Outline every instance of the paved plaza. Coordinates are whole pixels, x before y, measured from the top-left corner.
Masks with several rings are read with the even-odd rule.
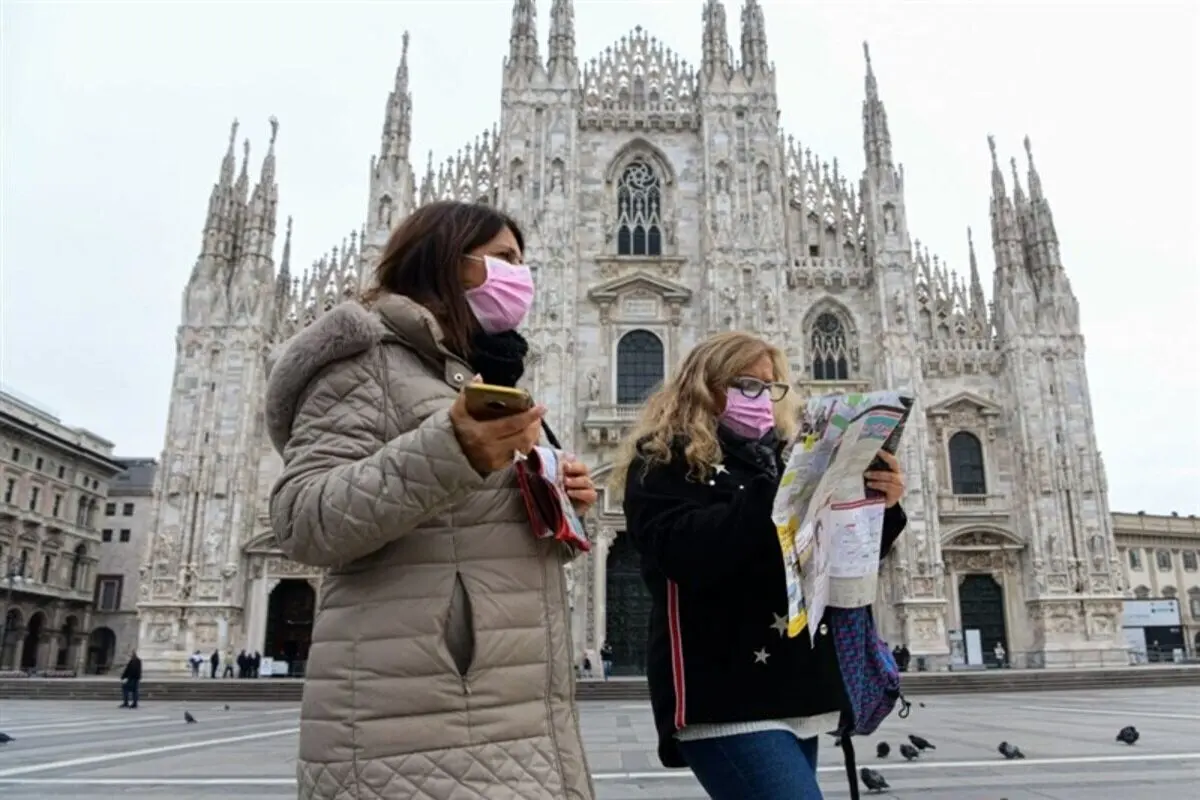
[[[877,735],[859,743],[860,763],[879,769],[894,788],[890,796],[904,800],[1093,800],[1100,798],[1143,800],[1195,796],[1200,785],[1200,695],[1193,687],[1096,692],[966,695],[921,698],[908,720],[890,719]],[[0,796],[8,800],[135,798],[142,800],[193,800],[199,798],[294,798],[293,765],[296,746],[297,707],[277,704],[189,705],[199,724],[184,725],[182,704],[148,703],[135,712],[93,702],[0,701],[0,729],[17,741],[0,746]],[[698,800],[705,796],[686,771],[663,770],[657,763],[650,711],[645,704],[589,703],[583,706],[583,727],[599,796],[603,800],[646,798]],[[897,745],[910,733],[919,733],[937,745],[937,750],[911,765],[892,757],[882,762],[874,756],[875,743],[882,739]],[[839,751],[823,743],[821,777],[827,798],[848,797]],[[1142,731],[1142,740],[1132,748],[1113,741],[1117,730],[1128,723]],[[995,750],[1001,739],[1020,746],[1029,758],[1006,763]]]

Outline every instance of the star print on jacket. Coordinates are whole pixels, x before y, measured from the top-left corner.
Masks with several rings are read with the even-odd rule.
[[[754,652],[755,663],[766,664],[770,654],[765,647]]]
[[[777,632],[780,636],[782,638],[786,637],[788,626],[788,619],[787,615],[773,614],[774,620],[770,627]]]

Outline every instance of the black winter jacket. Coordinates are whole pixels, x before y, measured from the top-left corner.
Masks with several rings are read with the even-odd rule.
[[[139,682],[142,678],[142,663],[139,657],[133,655],[122,672],[121,679],[124,682]]]
[[[673,735],[687,724],[743,722],[809,716],[844,710],[846,698],[830,637],[818,637],[815,649],[806,631],[793,639],[786,636],[787,603],[782,552],[770,514],[781,468],[781,446],[772,438],[761,443],[746,442],[722,431],[723,464],[707,482],[691,479],[681,451],[666,465],[656,465],[647,472],[642,458],[635,458],[628,474],[623,502],[627,533],[641,556],[641,572],[652,597],[647,670],[652,706],[659,738],[659,758],[665,767],[685,767]],[[886,555],[907,521],[898,504],[885,513],[881,555]]]

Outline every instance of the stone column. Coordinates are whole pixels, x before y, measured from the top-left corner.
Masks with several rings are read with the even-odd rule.
[[[606,638],[606,572],[608,555],[611,544],[615,541],[616,533],[614,529],[605,526],[597,539],[593,567],[593,598],[595,613],[595,629],[590,632],[591,638],[588,647],[598,652]]]
[[[249,651],[257,650],[261,653],[265,640],[266,619],[270,590],[278,583],[278,579],[269,578],[261,576],[251,580],[247,596],[246,611],[246,617],[244,622],[245,636],[244,648]]]

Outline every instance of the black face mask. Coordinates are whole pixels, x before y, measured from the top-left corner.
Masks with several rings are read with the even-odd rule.
[[[525,361],[529,348],[527,341],[520,333],[513,331],[490,334],[479,331],[472,337],[470,363],[473,370],[480,375],[484,383],[514,388],[524,374]]]

